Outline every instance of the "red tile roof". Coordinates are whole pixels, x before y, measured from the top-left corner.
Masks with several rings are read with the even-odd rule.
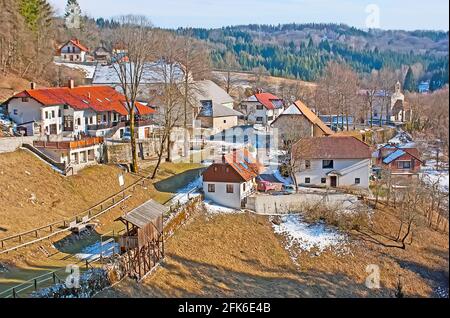
[[[241,182],[250,180],[257,177],[260,173],[262,166],[249,152],[247,149],[239,149],[234,152],[224,156],[222,163],[215,163],[208,168],[203,174],[203,181],[210,182]]]
[[[258,93],[254,95],[259,102],[264,105],[267,109],[272,110],[270,109],[275,109],[276,107],[272,102],[272,100],[282,100],[282,99],[270,93]]]
[[[44,106],[61,105],[68,105],[76,110],[91,109],[97,112],[114,111],[124,116],[128,114],[127,108],[125,102],[125,96],[119,93],[111,87],[107,86],[82,86],[71,88],[65,87],[33,89],[22,91],[11,98],[31,97],[40,103]],[[136,102],[137,115],[147,115],[155,112],[152,108]]]
[[[316,125],[322,130],[325,135],[331,135],[334,133],[317,115],[302,102],[303,101],[297,100],[294,104],[305,117],[312,123]]]
[[[88,48],[81,44],[79,40],[77,39],[71,39],[61,46],[60,47],[58,51],[60,53],[62,48],[68,44],[71,43],[75,46],[79,48],[80,50],[85,52],[89,52],[89,48]]]
[[[293,155],[297,158],[306,159],[371,159],[371,150],[369,145],[352,136],[337,136],[335,137],[314,137],[302,139],[295,144],[292,151]]]

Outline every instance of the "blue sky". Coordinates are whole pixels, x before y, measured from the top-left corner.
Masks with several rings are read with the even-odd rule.
[[[161,27],[173,28],[182,26],[205,27],[217,27],[229,25],[257,23],[272,24],[296,22],[296,23],[321,22],[345,23],[360,28],[366,28],[368,16],[380,12],[377,19],[379,27],[383,29],[403,29],[407,30],[422,29],[449,30],[449,0],[320,0],[78,0],[84,14],[94,17],[111,17],[123,14],[142,14],[148,16],[155,25]],[[59,15],[64,12],[66,0],[49,0]],[[367,7],[372,4],[376,5],[375,10],[373,6]]]

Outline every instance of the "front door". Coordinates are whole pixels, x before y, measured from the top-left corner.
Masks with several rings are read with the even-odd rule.
[[[51,124],[50,127],[50,134],[55,135],[57,134],[57,125],[55,124]]]
[[[330,183],[331,187],[337,187],[337,176],[330,176]]]

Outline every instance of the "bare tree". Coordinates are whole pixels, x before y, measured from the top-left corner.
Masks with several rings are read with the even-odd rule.
[[[138,165],[136,139],[135,122],[135,116],[136,112],[135,107],[138,96],[142,92],[143,77],[149,62],[155,57],[155,49],[156,43],[151,22],[144,16],[127,15],[117,18],[116,21],[120,26],[115,30],[113,38],[113,44],[117,44],[123,47],[124,52],[114,54],[113,58],[114,60],[113,67],[119,78],[121,90],[125,97],[125,102],[130,123],[131,146],[132,156],[132,171],[137,173],[139,169]]]
[[[159,127],[158,131],[159,141],[159,146],[157,152],[158,159],[151,178],[154,179],[156,176],[164,155],[166,154],[166,161],[171,161],[171,148],[173,140],[171,139],[174,128],[183,126],[184,120],[184,108],[183,106],[184,96],[182,92],[184,84],[182,79],[180,79],[180,68],[179,59],[181,54],[180,43],[174,34],[164,35],[164,41],[162,41],[160,48],[161,63],[159,63],[157,73],[158,71],[163,81],[161,89],[157,97],[158,113],[155,117],[155,121]]]
[[[195,118],[194,110],[192,106],[195,102],[195,93],[201,91],[202,89],[198,84],[197,80],[202,80],[211,76],[211,71],[209,53],[204,45],[189,36],[186,36],[178,41],[180,48],[178,60],[184,69],[183,90],[184,122],[183,122],[185,134],[184,141],[184,154],[187,155],[189,151],[189,138],[188,121],[193,121]]]
[[[224,56],[223,61],[220,66],[224,74],[220,74],[217,79],[222,85],[228,94],[232,94],[235,92],[236,86],[239,82],[239,79],[235,76],[233,72],[239,70],[240,66],[234,53],[227,51]]]

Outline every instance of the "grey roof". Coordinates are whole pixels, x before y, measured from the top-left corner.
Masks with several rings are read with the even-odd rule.
[[[196,90],[194,93],[194,98],[199,102],[206,100],[211,100],[215,104],[219,104],[221,105],[235,102],[234,101],[233,98],[223,89],[212,81],[209,80],[196,81]]]
[[[169,207],[160,204],[153,200],[149,200],[120,218],[121,219],[125,220],[138,227],[141,228],[145,227],[146,225],[155,220],[163,214],[169,211]]]
[[[235,110],[225,106],[209,101],[203,101],[201,110],[198,116],[201,117],[223,117],[238,116],[242,116],[243,114]]]
[[[147,84],[164,83],[164,74],[169,74],[167,73],[172,72],[176,80],[182,81],[184,77],[184,73],[182,67],[178,64],[171,70],[169,69],[169,65],[161,61],[157,61],[159,62],[147,63],[145,64],[143,74],[141,81],[141,84]],[[95,85],[102,84],[110,85],[117,84],[121,84],[114,65],[104,65],[98,64],[96,68],[92,83]]]

